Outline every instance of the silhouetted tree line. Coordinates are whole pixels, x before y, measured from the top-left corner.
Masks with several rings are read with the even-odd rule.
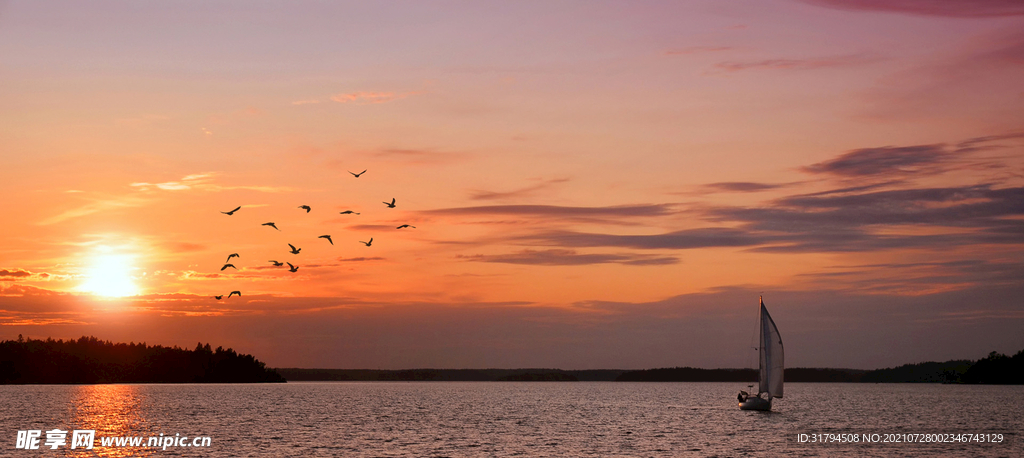
[[[228,383],[285,382],[284,378],[251,355],[237,353],[229,348],[217,347],[214,351],[209,344],[200,343],[191,351],[177,347],[149,346],[144,343],[114,343],[84,336],[76,340],[42,340],[24,339],[20,334],[18,340],[0,341],[0,384],[84,384],[107,383]]]
[[[342,369],[319,369],[280,368],[275,369],[289,380],[298,381],[612,381],[624,371],[620,370],[570,370],[548,369],[428,369],[394,370]]]
[[[859,381],[867,383],[957,383],[961,375],[967,371],[975,362],[968,360],[952,360],[944,362],[928,362],[912,364],[907,364],[892,368],[879,369],[868,372]]]
[[[616,381],[632,382],[637,381],[682,381],[705,382],[747,382],[755,379],[757,371],[750,369],[704,369],[688,367],[676,367],[674,368],[661,368],[626,372],[617,377]]]
[[[943,362],[926,362],[870,371],[849,369],[785,368],[784,379],[789,382],[835,382],[858,383],[954,383],[977,384],[1024,384],[1024,349],[1011,357],[994,352],[979,361],[955,360]],[[752,369],[702,369],[686,367],[677,367],[623,372],[615,381],[709,381],[748,382],[756,380],[757,371]]]
[[[958,380],[963,383],[998,384],[1024,384],[1024,350],[1020,350],[1012,357],[992,351],[987,357],[975,362]]]
[[[704,369],[688,367],[677,367],[623,372],[615,381],[657,381],[720,382],[754,382],[757,377],[757,370],[751,369]],[[784,375],[785,380],[791,382],[858,382],[867,371],[850,369],[787,368]]]

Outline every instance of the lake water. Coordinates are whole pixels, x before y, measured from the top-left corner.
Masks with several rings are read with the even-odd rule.
[[[892,456],[1024,456],[1022,403],[1024,386],[986,386],[882,384],[787,384],[785,399],[776,399],[771,413],[739,411],[734,397],[743,384],[729,383],[493,382],[297,382],[267,385],[156,385],[0,386],[0,456],[438,456],[601,456]],[[1002,434],[1002,443],[868,443],[823,444],[798,441],[798,434],[892,434]],[[16,450],[18,430],[40,431],[58,430],[95,430],[94,450],[70,449],[71,438],[56,450]],[[101,446],[100,437],[125,436],[167,436],[210,437],[209,448],[174,447],[160,448]]]

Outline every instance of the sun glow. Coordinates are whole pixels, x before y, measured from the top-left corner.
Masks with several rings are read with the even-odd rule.
[[[96,295],[108,297],[121,297],[139,294],[138,289],[132,280],[131,273],[133,268],[130,255],[108,255],[97,256],[88,271],[88,279],[79,289],[85,292],[90,292]]]

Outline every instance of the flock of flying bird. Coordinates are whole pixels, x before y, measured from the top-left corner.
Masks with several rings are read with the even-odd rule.
[[[290,272],[295,272],[300,268],[288,262],[280,262],[276,260],[268,260],[276,267],[281,267],[287,263]],[[231,263],[231,258],[240,257],[239,253],[232,253],[228,257],[224,264],[220,270],[223,271],[229,267],[238,270],[236,266]],[[384,201],[383,203],[389,208],[396,208],[396,199],[392,198],[390,202]],[[291,254],[299,254],[301,249],[289,243],[290,251]],[[229,211],[223,211],[221,213],[231,216],[243,207],[239,206]],[[326,239],[331,245],[335,245],[330,235],[323,235],[316,237]],[[267,222],[260,225],[264,226],[268,226],[280,231],[274,222]],[[301,205],[297,208],[303,209],[308,214],[311,210],[310,205]],[[358,241],[368,247],[374,242],[372,237],[367,241]],[[236,290],[229,293],[228,298],[237,295],[241,298],[241,292]],[[412,228],[417,227],[407,224],[402,224],[395,229]],[[352,214],[359,215],[360,213],[349,210],[338,212],[341,214]],[[363,170],[362,172],[356,173],[349,171],[355,178],[358,178],[367,171]],[[214,299],[221,300],[224,296],[215,294]]]

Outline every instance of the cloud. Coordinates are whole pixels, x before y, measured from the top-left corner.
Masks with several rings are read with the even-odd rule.
[[[85,216],[109,210],[130,208],[143,206],[150,202],[146,199],[134,196],[119,196],[119,197],[100,199],[95,199],[91,202],[73,209],[66,210],[58,214],[42,220],[36,223],[38,225],[50,225]]]
[[[165,191],[176,191],[197,190],[215,192],[234,190],[247,190],[272,193],[293,191],[294,189],[289,187],[273,186],[245,186],[226,186],[213,183],[212,181],[217,174],[213,172],[208,172],[204,173],[191,174],[184,177],[178,181],[171,181],[159,183],[137,182],[129,184],[131,187],[136,188],[141,191],[149,191],[153,188]]]
[[[319,100],[313,99],[309,99],[311,100],[304,100],[294,101],[290,104],[295,105],[299,105],[316,104],[320,103]]]
[[[389,92],[364,92],[342,93],[336,94],[330,97],[331,100],[340,103],[373,104],[377,104],[386,103],[406,98],[410,96],[422,94],[419,90],[401,93]]]
[[[484,191],[480,190],[472,192],[470,198],[473,200],[493,200],[516,199],[530,196],[540,191],[548,189],[557,184],[568,182],[569,178],[560,178],[558,179],[545,180],[535,185],[522,188],[511,191],[504,192]]]
[[[521,241],[543,245],[551,245],[567,247],[613,247],[643,249],[689,249],[723,247],[750,247],[777,241],[777,237],[767,234],[761,234],[741,229],[722,227],[688,229],[659,234],[630,235],[589,233],[570,231],[552,231],[519,237]]]
[[[1024,187],[995,188],[991,184],[957,187],[905,189],[866,192],[802,195],[797,195],[775,200],[759,207],[714,207],[706,210],[705,219],[739,225],[737,237],[754,242],[750,246],[755,251],[778,252],[828,252],[871,251],[904,248],[943,249],[949,246],[966,246],[986,244],[1024,244],[1024,223],[1016,219],[1024,216]],[[921,232],[922,227],[932,231]]]
[[[386,259],[382,257],[362,257],[344,258],[340,257],[336,259],[341,262],[354,262],[377,261],[382,261]]]
[[[871,120],[945,119],[952,115],[994,125],[1020,126],[1023,119],[1018,109],[1020,89],[1018,82],[1024,78],[1024,31],[1019,27],[991,28],[960,41],[955,47],[940,47],[930,54],[910,62],[909,66],[879,78],[859,94],[865,105],[860,116]]]
[[[468,216],[487,215],[511,215],[541,217],[579,218],[584,217],[653,217],[670,215],[676,212],[671,204],[642,204],[640,205],[630,205],[595,207],[580,207],[545,205],[499,205],[449,208],[430,210],[422,212],[431,215],[464,215]]]
[[[708,53],[727,51],[735,49],[734,47],[728,46],[694,46],[685,48],[669,50],[664,53],[667,55],[684,55]]]
[[[802,0],[808,3],[838,9],[853,11],[873,11],[916,15],[964,18],[997,17],[1015,16],[1024,15],[1024,4],[1018,0],[976,0],[968,1],[946,0]]]
[[[0,278],[22,278],[31,276],[32,274],[31,272],[19,269],[12,270],[8,270],[0,270]]]
[[[444,165],[462,161],[471,157],[469,153],[457,152],[434,151],[427,149],[412,149],[391,148],[378,151],[373,154],[375,158],[381,159],[389,161],[414,165]]]
[[[846,153],[834,159],[807,166],[801,170],[811,173],[825,173],[842,176],[870,176],[882,174],[916,173],[931,170],[937,170],[934,166],[949,159],[951,154],[943,145],[939,144],[899,147],[882,147],[858,149]]]
[[[571,266],[612,263],[638,266],[675,264],[679,262],[677,258],[665,256],[654,256],[638,254],[580,254],[573,250],[560,249],[540,250],[531,250],[527,249],[516,253],[497,255],[456,255],[457,259],[479,262],[519,264],[526,265]]]
[[[207,245],[187,242],[166,242],[161,245],[168,251],[176,253],[192,252],[201,251],[207,249]]]
[[[875,62],[880,59],[857,55],[843,56],[798,59],[788,58],[765,59],[753,61],[728,61],[715,64],[714,68],[727,72],[735,72],[758,69],[775,70],[807,70],[858,65]]]
[[[704,192],[741,192],[746,193],[767,191],[791,186],[798,183],[783,183],[779,184],[748,182],[720,182],[702,185]]]
[[[1019,176],[998,180],[1001,170],[1014,167],[1011,162],[1019,160],[1015,154],[984,158],[976,156],[979,151],[991,152],[1006,148],[1005,141],[1024,138],[1020,132],[971,138],[951,146],[940,144],[867,148],[854,150],[804,168],[809,173],[823,175],[825,183],[830,179],[873,178],[882,181],[781,197],[750,206],[720,205],[691,205],[687,210],[690,222],[703,220],[707,227],[639,234],[590,232],[571,230],[538,230],[505,238],[515,243],[564,249],[583,248],[624,248],[640,250],[680,250],[710,248],[738,248],[749,251],[781,253],[848,252],[881,252],[903,249],[939,251],[954,247],[994,245],[1006,247],[1024,245],[1024,187]],[[670,205],[572,209],[552,206],[492,206],[437,210],[442,214],[506,214],[567,219],[580,215],[613,219],[628,216],[665,216],[673,214]],[[988,174],[990,180],[967,185],[922,186],[904,178],[914,175],[934,177],[955,174],[962,179],[965,168]],[[705,184],[706,189],[752,192],[778,188],[783,185],[741,182]],[[517,261],[515,256],[485,258],[480,260]],[[541,260],[540,254],[529,253]]]
[[[956,148],[958,152],[963,152],[968,153],[987,150],[1005,148],[1005,144],[992,144],[1002,140],[1011,140],[1024,138],[1024,132],[1014,132],[1005,134],[976,137],[965,140],[957,144]]]
[[[828,289],[842,288],[868,294],[886,294],[917,295],[956,290],[978,285],[1016,285],[1024,275],[1024,264],[993,260],[973,259],[958,259],[950,261],[901,262],[870,264],[858,264],[846,266],[828,266],[812,272],[802,273],[796,276],[811,280],[816,287]]]
[[[6,286],[0,283],[0,296],[5,297],[47,296],[45,297],[64,296],[68,296],[70,294],[32,286],[15,284]],[[15,310],[9,305],[6,304],[2,307],[7,310]]]
[[[397,227],[390,224],[361,224],[357,225],[346,226],[350,230],[367,231],[393,230]]]
[[[160,183],[136,182],[129,185],[144,191],[154,187],[163,190],[172,191],[187,190],[208,183],[215,174],[211,172],[205,173],[191,174],[184,177],[179,181],[172,181]]]
[[[1007,167],[997,158],[986,158],[976,153],[995,151],[1008,147],[999,141],[1024,138],[1024,133],[1015,132],[1006,134],[977,137],[962,141],[953,146],[942,144],[931,144],[907,146],[890,146],[856,149],[829,160],[803,167],[799,170],[814,174],[825,174],[847,178],[867,177],[884,178],[901,178],[913,175],[935,175],[953,170],[982,169],[994,170]]]

